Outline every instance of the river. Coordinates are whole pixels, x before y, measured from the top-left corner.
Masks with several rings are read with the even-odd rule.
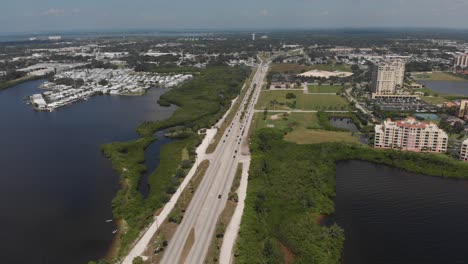
[[[454,81],[417,81],[424,85],[428,88],[436,92],[441,93],[456,95],[468,96],[468,81],[464,82]]]
[[[468,263],[468,252],[465,247],[468,239],[468,181],[426,176],[407,172],[391,167],[359,161],[347,161],[337,163],[335,213],[327,219],[328,224],[336,222],[344,228],[346,239],[343,254],[343,264],[415,264]]]
[[[113,169],[110,162],[101,154],[100,147],[104,143],[134,139],[138,136],[135,131],[136,126],[145,120],[152,121],[167,118],[173,113],[176,107],[159,107],[155,101],[167,90],[160,88],[151,88],[145,96],[134,97],[116,96],[99,96],[59,109],[54,112],[37,112],[23,102],[23,98],[39,92],[38,85],[44,81],[31,81],[0,92],[0,127],[1,131],[0,144],[0,198],[2,237],[0,241],[0,257],[4,263],[86,263],[90,260],[104,257],[113,238],[114,222],[106,223],[106,219],[112,219],[111,201],[118,189],[118,174]],[[153,159],[157,159],[158,148],[164,145],[158,142],[147,153]],[[153,162],[152,169],[158,164]]]

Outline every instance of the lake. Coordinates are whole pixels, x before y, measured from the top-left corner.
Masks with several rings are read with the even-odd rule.
[[[413,264],[468,263],[468,252],[465,247],[468,239],[468,181],[432,177],[406,172],[396,168],[359,161],[346,161],[337,163],[336,174],[336,184],[335,213],[327,219],[327,225],[336,222],[345,230],[345,241],[342,264]]]
[[[345,117],[330,117],[329,120],[330,125],[336,128],[339,128],[348,130],[352,132],[356,132],[359,131],[356,125],[351,118]]]
[[[113,239],[114,222],[106,223],[106,219],[112,219],[111,201],[119,187],[118,182],[119,176],[110,163],[101,153],[100,148],[102,144],[117,141],[131,140],[138,137],[135,129],[142,121],[153,121],[169,117],[177,107],[159,107],[156,102],[166,90],[161,88],[151,88],[145,96],[132,97],[118,96],[98,96],[61,108],[54,112],[37,112],[23,102],[23,98],[39,92],[38,86],[44,81],[31,81],[0,92],[0,126],[1,132],[0,147],[0,206],[2,213],[0,224],[3,228],[0,244],[2,263],[86,263],[90,260],[104,257]],[[148,163],[153,169],[157,166],[157,155],[161,146],[169,141],[153,143],[147,152],[153,160]]]
[[[450,81],[417,81],[424,85],[428,88],[436,92],[449,94],[458,95],[468,96],[468,81],[464,82]]]

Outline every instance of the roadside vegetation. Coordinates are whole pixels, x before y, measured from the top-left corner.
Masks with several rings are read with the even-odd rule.
[[[231,100],[238,96],[243,85],[250,72],[248,68],[237,67],[217,66],[219,67],[208,68],[201,72],[199,76],[193,80],[183,84],[179,87],[169,91],[161,96],[158,103],[162,105],[168,105],[172,104],[180,106],[169,119],[156,122],[146,122],[138,127],[137,132],[142,136],[150,136],[157,131],[166,128],[181,125],[192,128],[195,131],[201,128],[209,127],[219,120],[230,106]]]
[[[379,150],[356,144],[330,143],[307,145],[299,145],[283,140],[284,132],[277,129],[261,129],[254,134],[251,141],[252,161],[250,166],[248,192],[240,233],[235,252],[236,263],[281,263],[294,261],[294,263],[340,263],[341,253],[345,237],[343,229],[336,225],[326,226],[320,225],[320,216],[333,213],[334,209],[333,197],[335,196],[335,165],[338,161],[355,159],[393,166],[413,172],[436,176],[463,178],[468,178],[468,165],[444,156],[419,153],[402,152],[394,150]]]
[[[230,105],[230,101],[238,95],[245,80],[251,72],[248,68],[219,66],[205,69],[194,79],[180,86],[169,91],[161,96],[159,103],[165,105],[175,104],[179,107],[170,118],[155,122],[145,122],[137,128],[140,138],[126,142],[116,142],[103,145],[102,149],[105,156],[111,160],[114,167],[121,175],[120,183],[122,188],[118,192],[112,203],[114,218],[122,224],[124,230],[120,230],[120,239],[117,259],[125,255],[144,227],[151,223],[155,212],[165,204],[176,190],[195,160],[195,150],[202,140],[198,133],[198,129],[210,127],[223,115]],[[176,133],[179,140],[168,144],[162,147],[160,155],[160,166],[147,178],[151,189],[148,196],[145,200],[137,188],[141,175],[146,169],[144,165],[145,155],[145,150],[155,139],[153,134],[158,131],[176,126],[185,133]]]
[[[152,238],[145,253],[145,254],[151,258],[151,263],[159,263],[163,256],[165,250],[176,231],[178,226],[182,220],[185,211],[209,166],[209,160],[204,160],[199,165],[195,174],[187,186],[182,192],[180,197],[175,206],[165,221],[161,223],[159,228]]]
[[[147,137],[127,142],[119,142],[107,144],[103,146],[103,153],[111,160],[114,167],[121,175],[121,188],[117,193],[112,202],[113,215],[116,220],[123,222],[124,230],[121,229],[119,257],[124,255],[128,250],[128,248],[139,235],[141,230],[147,225],[151,223],[155,212],[170,199],[170,195],[174,193],[189,169],[183,166],[182,153],[184,148],[189,147],[192,151],[189,162],[190,165],[194,158],[193,151],[200,140],[197,134],[193,136],[164,145],[161,149],[160,158],[160,164],[156,170],[148,176],[148,182],[150,186],[150,191],[146,200],[137,188],[141,174],[147,170],[144,165],[145,155],[145,149],[155,138]]]
[[[234,118],[236,113],[236,111],[240,106],[241,103],[244,98],[244,97],[247,92],[250,85],[257,69],[253,68],[248,79],[245,83],[245,87],[244,87],[235,103],[233,104],[232,109],[233,111],[229,112],[224,121],[220,126],[214,138],[212,143],[207,147],[206,153],[213,153],[215,150],[225,131],[227,129]]]

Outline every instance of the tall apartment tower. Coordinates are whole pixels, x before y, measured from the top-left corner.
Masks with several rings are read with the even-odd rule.
[[[388,148],[401,149],[402,151],[425,152],[437,152],[442,153],[447,151],[448,143],[448,135],[434,123],[426,123],[417,121],[412,117],[408,117],[407,119],[398,121],[391,121],[390,119],[386,120],[383,124],[375,126],[375,135],[374,148]]]
[[[466,99],[464,99],[460,101],[460,106],[459,110],[458,115],[459,118],[466,119],[467,116],[468,118],[468,100]]]
[[[460,152],[460,160],[464,161],[468,161],[468,139],[466,139],[462,144]]]
[[[255,33],[253,33],[252,36],[252,40],[255,41],[256,37]]]
[[[390,94],[395,93],[397,88],[403,87],[405,71],[405,62],[400,59],[393,59],[391,60],[387,60],[383,62],[375,64],[373,68],[372,84],[373,92],[377,94]]]
[[[455,68],[458,67],[464,68],[468,68],[468,54],[464,53],[466,54],[460,54],[455,57],[454,66]]]

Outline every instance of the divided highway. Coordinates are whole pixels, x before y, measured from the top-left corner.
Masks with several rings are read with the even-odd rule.
[[[226,204],[229,192],[235,176],[238,164],[243,160],[243,155],[248,155],[248,151],[243,153],[242,148],[243,145],[248,147],[248,133],[254,113],[254,107],[261,91],[263,81],[268,70],[269,64],[269,60],[260,64],[250,86],[247,91],[234,118],[222,137],[214,153],[207,155],[210,161],[210,165],[194,195],[174,236],[170,241],[166,249],[161,263],[165,264],[182,263],[190,263],[197,264],[204,263],[216,226],[218,219]],[[195,238],[189,252],[183,252],[188,237],[193,228],[195,236]]]

